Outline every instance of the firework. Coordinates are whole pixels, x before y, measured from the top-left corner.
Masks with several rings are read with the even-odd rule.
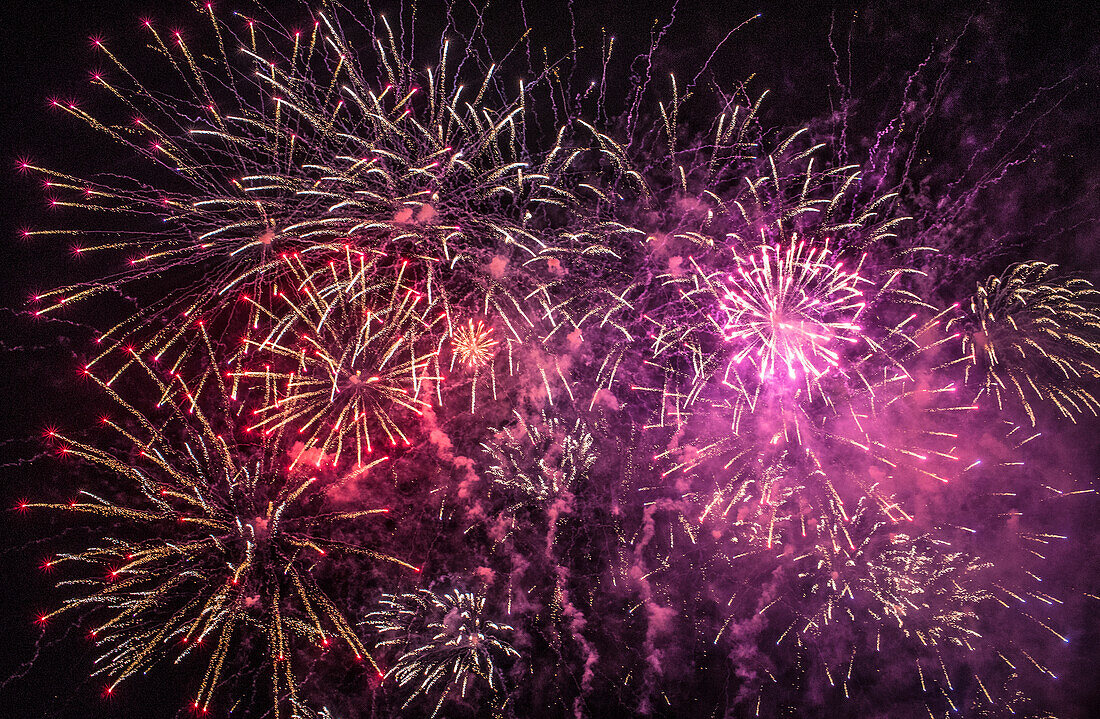
[[[522,503],[549,504],[574,490],[578,482],[586,477],[596,458],[595,439],[583,422],[577,420],[571,424],[559,418],[542,414],[540,422],[529,422],[516,411],[517,425],[513,430],[502,429],[496,441],[481,444],[492,460],[486,472],[496,487]]]
[[[1085,280],[1053,276],[1058,266],[1036,261],[1011,265],[999,276],[991,276],[977,287],[976,294],[962,307],[965,314],[955,321],[965,330],[962,335],[962,351],[966,381],[978,387],[978,398],[992,396],[1002,411],[1009,400],[1014,400],[1022,406],[1033,424],[1037,421],[1033,402],[1038,400],[1052,403],[1062,415],[1071,419],[1085,412],[1096,414],[1100,404],[1089,386],[1100,379],[1100,294]]]
[[[959,472],[958,417],[974,407],[957,401],[956,382],[944,374],[929,375],[924,366],[953,338],[945,328],[947,315],[920,299],[906,284],[914,272],[895,256],[867,266],[868,258],[905,218],[893,218],[885,211],[893,196],[874,197],[862,205],[855,190],[860,174],[852,168],[816,168],[813,147],[799,152],[796,132],[763,158],[744,152],[734,164],[741,175],[713,168],[707,160],[714,149],[678,151],[676,158],[695,158],[669,201],[692,194],[691,211],[673,218],[674,226],[651,233],[645,261],[653,282],[604,291],[605,301],[589,314],[590,327],[609,331],[619,343],[600,364],[597,392],[613,392],[620,403],[640,404],[653,412],[646,428],[669,437],[654,455],[665,477],[686,473],[697,476],[652,490],[675,501],[685,494],[700,505],[694,515],[721,517],[763,547],[806,538],[808,522],[845,526],[855,505],[867,498],[896,522],[911,516],[896,497],[898,483],[928,476],[944,483]],[[726,138],[732,147],[742,144],[751,131],[746,125]],[[617,374],[632,378],[629,395],[618,389]]]
[[[863,332],[863,326],[886,318],[882,308],[930,307],[902,285],[913,271],[902,264],[872,273],[862,271],[869,251],[876,251],[906,218],[889,216],[891,194],[861,202],[855,191],[860,175],[854,167],[820,168],[813,157],[819,146],[798,150],[800,131],[784,139],[769,155],[749,151],[757,106],[718,119],[715,143],[699,150],[670,148],[681,181],[665,188],[665,204],[684,208],[685,212],[649,214],[656,226],[637,230],[646,240],[641,257],[648,279],[631,285],[631,278],[595,290],[583,299],[590,307],[577,321],[578,327],[607,329],[618,342],[602,361],[596,383],[608,391],[614,391],[616,375],[632,374],[634,390],[653,393],[663,406],[675,405],[674,416],[688,411],[705,385],[717,380],[738,391],[756,392],[766,377],[770,392],[802,385],[809,394],[825,374],[852,374],[851,362],[879,349],[876,342],[905,343],[897,334],[915,331],[895,318],[881,333]],[[631,349],[643,341],[647,346],[647,366],[637,367],[628,361]],[[657,423],[670,422],[663,409]],[[744,370],[751,365],[757,377]]]
[[[497,390],[498,386],[495,362],[500,343],[495,337],[494,328],[480,319],[476,322],[471,318],[464,324],[459,324],[454,327],[450,335],[450,370],[452,374],[458,369],[464,373],[468,379],[470,387],[470,396],[469,411],[474,412],[477,407],[477,391],[480,381],[487,379],[490,395],[494,400],[498,399]],[[520,345],[511,338],[507,338],[505,343],[507,356],[511,367],[513,348],[519,349]]]
[[[491,361],[495,354],[496,348],[499,343],[493,338],[493,329],[484,325],[483,321],[479,320],[475,326],[474,322],[471,318],[466,325],[457,327],[452,336],[452,349],[455,355],[467,368],[474,369],[482,367]]]
[[[991,565],[949,550],[949,543],[926,536],[912,536],[899,531],[897,526],[880,522],[868,530],[856,545],[841,541],[839,528],[830,528],[830,541],[820,541],[811,556],[801,560],[808,569],[801,574],[811,582],[803,597],[821,600],[814,617],[804,616],[806,631],[823,632],[831,618],[846,613],[838,609],[837,601],[850,601],[873,617],[874,621],[860,621],[861,626],[879,631],[886,625],[896,626],[903,635],[926,645],[967,645],[979,635],[972,627],[975,607],[991,596],[980,588],[978,573]]]
[[[1056,677],[1046,644],[1068,641],[1045,612],[1063,605],[1063,599],[1050,594],[1036,566],[1064,536],[1022,524],[1013,487],[1020,482],[1034,495],[1034,480],[1014,476],[1022,461],[972,463],[962,480],[944,486],[946,504],[967,507],[954,518],[967,524],[923,530],[881,486],[872,488],[846,507],[839,494],[860,483],[827,466],[808,474],[788,448],[748,479],[712,493],[687,494],[673,507],[685,532],[678,548],[705,563],[706,591],[731,598],[724,605],[733,607],[715,641],[728,630],[737,669],[749,678],[743,696],[789,704],[806,688],[848,700],[874,695],[873,681],[887,651],[891,667],[908,664],[929,711],[986,711],[1018,701],[997,687],[1005,672],[1031,674],[1030,680]],[[1003,451],[1017,451],[1040,435],[1010,424]],[[1040,503],[1089,494],[1092,490],[1061,491],[1043,484]],[[887,689],[896,700],[904,693],[896,681]],[[1019,557],[1010,556],[1008,546],[1019,546]]]
[[[468,690],[479,680],[486,683],[495,696],[504,691],[500,661],[520,654],[502,638],[512,627],[492,621],[485,616],[486,596],[456,589],[441,593],[422,589],[417,592],[383,596],[379,608],[367,615],[364,624],[380,634],[379,647],[394,647],[398,652],[396,663],[386,674],[393,677],[402,689],[412,689],[405,707],[419,696],[434,698],[438,695],[432,715],[436,715],[448,697],[457,690],[459,697],[465,698]]]
[[[647,408],[661,475],[630,487],[647,500],[633,555],[646,558],[644,576],[657,572],[676,582],[674,555],[686,552],[705,567],[701,595],[729,596],[731,585],[752,596],[760,564],[777,570],[784,583],[730,622],[751,623],[750,614],[785,605],[788,618],[780,639],[798,646],[796,663],[813,662],[830,685],[850,669],[854,653],[836,649],[852,633],[865,638],[888,630],[890,646],[906,645],[937,667],[940,647],[959,648],[975,638],[979,607],[992,603],[984,562],[921,535],[903,498],[927,478],[943,484],[960,476],[973,458],[959,443],[963,424],[975,406],[957,400],[957,380],[934,370],[937,354],[956,338],[946,325],[950,311],[938,311],[911,290],[920,273],[907,265],[923,250],[914,246],[893,257],[881,247],[902,220],[886,213],[891,195],[862,202],[855,194],[860,174],[851,168],[817,169],[807,152],[787,156],[793,137],[763,160],[742,154],[740,178],[706,164],[704,155],[692,166],[693,150],[670,149],[682,169],[678,187],[667,186],[668,203],[685,211],[651,215],[664,226],[651,228],[642,261],[646,280],[597,291],[600,302],[587,313],[587,332],[602,331],[617,343],[602,361],[596,383],[624,405]],[[760,647],[757,675],[785,651],[782,640],[777,650]],[[654,516],[668,510],[674,515],[664,533]],[[615,375],[631,378],[630,394],[621,391]],[[816,643],[823,654],[812,660],[803,652]],[[672,604],[676,592],[650,589]],[[684,597],[687,615],[699,597]]]
[[[978,611],[993,597],[983,586],[984,572],[990,565],[952,548],[948,542],[926,535],[913,535],[894,524],[860,510],[847,528],[821,527],[823,539],[803,554],[790,557],[793,584],[800,589],[779,593],[759,610],[774,615],[779,634],[774,644],[782,651],[792,648],[796,656],[808,653],[805,675],[820,674],[830,686],[839,686],[845,698],[852,696],[853,673],[861,659],[876,661],[884,646],[913,655],[915,683],[920,684],[930,710],[938,703],[956,707],[960,700],[943,662],[956,650],[971,652],[984,641],[978,629]]]
[[[296,285],[276,294],[273,309],[261,308],[267,317],[276,318],[265,335],[245,340],[240,365],[263,365],[262,369],[242,369],[229,375],[238,381],[262,380],[263,402],[254,412],[255,420],[248,430],[269,433],[293,427],[304,443],[303,449],[317,452],[317,466],[329,456],[334,467],[347,452],[362,466],[383,438],[388,446],[410,445],[409,430],[402,426],[402,415],[420,415],[429,402],[431,384],[439,381],[437,341],[432,330],[443,317],[429,295],[407,284],[404,263],[395,275],[378,277],[365,255],[347,250],[343,262],[331,261],[327,267],[311,272],[295,258],[285,260],[294,270]]]
[[[951,338],[943,334],[943,315],[939,313],[918,323],[913,313],[877,338],[867,338],[861,352],[845,357],[834,372],[763,380],[755,367],[746,372],[737,362],[736,350],[722,342],[691,347],[685,364],[673,355],[660,364],[660,403],[651,429],[676,428],[676,435],[653,458],[668,463],[661,476],[689,473],[691,489],[679,488],[700,503],[699,516],[715,515],[740,527],[740,536],[769,548],[775,544],[806,539],[808,523],[826,522],[842,527],[850,520],[851,508],[867,498],[894,521],[909,520],[910,514],[896,498],[899,486],[926,478],[946,483],[962,471],[965,452],[959,449],[960,421],[974,406],[959,404],[955,384],[949,377],[920,372],[921,363]],[[656,392],[644,386],[634,388],[640,393]]]
[[[865,306],[860,285],[866,283],[857,271],[845,272],[840,263],[828,263],[829,247],[813,248],[793,238],[785,252],[778,246],[761,248],[759,259],[752,255],[746,262],[737,256],[737,273],[729,275],[722,300],[723,328],[727,339],[738,348],[731,361],[738,365],[747,358],[759,371],[761,378],[770,378],[781,369],[792,380],[800,374],[818,379],[826,372],[840,367],[841,354],[834,347],[841,343],[856,344],[861,329],[856,322]]]
[[[562,179],[580,154],[559,143],[539,158],[523,147],[526,96],[550,74],[521,85],[513,98],[498,93],[494,66],[486,68],[471,92],[449,63],[450,41],[442,42],[438,65],[424,72],[412,69],[389,30],[370,44],[377,56],[361,64],[334,17],[322,12],[308,32],[288,32],[274,22],[240,17],[227,24],[205,6],[215,48],[199,49],[178,31],[166,37],[150,21],[144,24],[151,44],[185,92],[179,98],[148,86],[98,39],[95,44],[109,62],[109,71],[95,74],[92,84],[108,92],[126,110],[127,123],[93,116],[72,102],[54,105],[146,160],[149,172],[132,177],[83,178],[26,163],[24,169],[44,175],[56,210],[84,210],[135,219],[145,230],[36,229],[27,236],[79,236],[78,254],[122,250],[130,255],[127,267],[111,276],[39,294],[39,315],[99,295],[141,286],[143,281],[172,282],[174,290],[146,300],[147,307],[104,333],[105,354],[117,346],[136,345],[140,354],[161,356],[179,342],[179,316],[214,316],[232,309],[238,292],[258,297],[280,281],[288,254],[322,260],[323,251],[350,243],[357,249],[437,265],[441,288],[459,302],[481,305],[484,313],[508,314],[508,330],[518,337],[534,324],[527,298],[538,296],[539,282],[529,270],[556,260],[550,234],[530,224],[543,206],[576,214],[584,206]],[[248,326],[256,325],[258,309],[249,306]],[[595,189],[580,174],[572,183]]]
[[[112,479],[111,494],[134,495],[130,501],[110,500],[85,491],[74,502],[27,505],[98,517],[110,524],[112,532],[99,544],[46,561],[46,567],[80,566],[83,577],[59,583],[76,594],[39,620],[44,624],[63,614],[77,613],[93,622],[90,632],[100,652],[96,673],[108,676],[107,692],[156,663],[208,652],[207,666],[193,706],[204,714],[233,660],[234,649],[246,636],[261,639],[271,677],[271,700],[277,717],[283,702],[297,700],[297,681],[291,664],[297,639],[324,649],[331,644],[344,644],[357,660],[374,661],[349,623],[314,577],[314,567],[335,556],[362,557],[414,570],[413,566],[386,553],[331,537],[334,529],[356,525],[389,511],[385,508],[332,509],[326,500],[329,490],[356,480],[371,468],[367,465],[337,477],[321,477],[288,465],[283,433],[265,434],[257,440],[237,440],[237,420],[225,393],[221,402],[195,402],[201,383],[220,384],[215,374],[188,385],[177,373],[164,383],[149,374],[161,399],[156,412],[143,413],[89,373],[124,414],[119,420],[104,418],[103,424],[131,445],[129,451],[117,451],[50,432],[61,456],[74,457],[106,471]]]
[[[616,41],[603,37],[603,78],[588,80],[579,26],[546,28],[574,43],[561,62],[536,50],[541,29],[524,21],[497,65],[491,55],[509,26],[490,13],[447,4],[443,40],[427,55],[416,38],[435,9],[401,12],[395,25],[328,3],[300,33],[271,17],[219,16],[202,4],[206,40],[146,24],[142,33],[167,74],[122,59],[97,40],[106,67],[92,78],[125,117],[57,101],[56,108],[138,156],[85,178],[25,163],[44,178],[55,211],[109,218],[26,234],[77,239],[79,253],[124,254],[129,264],[37,297],[40,315],[110,295],[141,308],[102,335],[85,372],[120,409],[104,442],[50,433],[60,453],[88,463],[102,486],[74,500],[21,504],[80,514],[109,526],[98,539],[45,563],[74,570],[59,583],[68,598],[40,620],[89,622],[108,690],[164,661],[203,660],[195,710],[217,712],[218,685],[256,684],[245,663],[258,658],[271,696],[228,711],[309,718],[395,715],[432,704],[432,713],[639,714],[792,714],[968,714],[1031,712],[1028,681],[1056,676],[1061,659],[1038,640],[1068,642],[1055,613],[1074,609],[1036,563],[1069,534],[1031,523],[1031,511],[1068,485],[1040,471],[1016,477],[1043,403],[1072,418],[1099,410],[1100,296],[1087,281],[1057,278],[1054,265],[1028,261],[986,280],[962,307],[938,308],[959,244],[898,229],[928,198],[913,172],[932,107],[903,90],[914,143],[901,175],[893,176],[894,124],[877,135],[865,166],[848,164],[848,87],[837,104],[839,146],[817,143],[832,121],[794,132],[761,124],[761,103],[715,74],[717,48],[687,86],[656,76],[663,25],[631,68],[625,105],[606,86]],[[436,577],[409,589],[421,572],[385,548],[384,506],[351,497],[367,490],[400,498],[400,531]],[[320,694],[339,657],[355,656],[379,677]],[[354,628],[339,605],[334,580],[352,597],[382,597]],[[957,226],[952,181],[923,228]],[[467,570],[479,578],[475,589],[449,581]],[[707,128],[690,121],[703,96]],[[407,582],[378,587],[388,570]],[[368,481],[384,465],[391,482]]]

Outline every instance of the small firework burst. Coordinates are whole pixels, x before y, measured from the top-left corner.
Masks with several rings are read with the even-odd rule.
[[[471,318],[466,324],[456,327],[451,337],[452,348],[456,356],[467,368],[474,369],[481,368],[490,362],[494,357],[498,343],[493,337],[493,328],[485,326],[483,320],[478,320],[476,325]]]
[[[493,621],[486,616],[486,599],[484,595],[456,589],[440,593],[421,588],[418,592],[383,596],[379,608],[367,615],[363,624],[382,635],[378,646],[398,650],[396,662],[386,676],[393,677],[402,689],[412,689],[404,707],[420,696],[437,698],[432,716],[436,715],[448,697],[457,691],[459,697],[465,698],[472,685],[480,681],[486,683],[493,694],[498,696],[503,690],[503,675],[500,662],[520,655],[504,638],[513,627]]]
[[[594,437],[581,419],[571,423],[543,412],[538,421],[527,421],[518,410],[515,414],[518,421],[515,429],[499,431],[495,440],[481,445],[491,458],[487,473],[496,487],[521,503],[548,504],[573,491],[579,481],[586,477],[597,457]]]

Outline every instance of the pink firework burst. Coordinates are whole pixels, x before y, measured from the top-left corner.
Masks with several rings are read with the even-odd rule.
[[[746,258],[736,256],[737,268],[728,277],[721,299],[721,321],[726,340],[740,346],[733,356],[731,366],[748,360],[758,369],[761,378],[772,377],[781,367],[792,380],[800,376],[815,380],[840,365],[840,343],[857,344],[861,330],[858,319],[866,304],[861,287],[867,281],[858,274],[859,266],[853,271],[846,271],[840,261],[832,262],[828,244],[816,248],[793,236],[788,247],[764,245]]]

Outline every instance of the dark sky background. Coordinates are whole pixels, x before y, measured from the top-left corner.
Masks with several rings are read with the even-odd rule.
[[[1023,256],[1049,259],[1087,277],[1100,280],[1100,78],[1100,15],[1095,2],[874,2],[852,3],[692,2],[678,5],[675,20],[655,57],[654,78],[665,78],[672,67],[689,79],[729,30],[759,11],[765,14],[726,41],[703,78],[731,84],[757,73],[751,87],[773,91],[764,111],[765,124],[791,128],[806,124],[839,147],[842,139],[850,162],[863,163],[879,129],[900,118],[925,117],[920,135],[903,134],[912,149],[909,171],[890,175],[922,231],[949,251],[961,253],[985,243],[1003,248],[999,255],[975,258],[972,277],[982,277]],[[201,26],[186,2],[43,0],[8,4],[0,11],[0,70],[3,74],[0,135],[0,508],[39,494],[44,483],[65,482],[63,465],[42,459],[41,428],[53,423],[82,428],[94,421],[96,400],[78,378],[77,367],[91,334],[79,321],[36,322],[24,312],[29,294],[100,271],[74,262],[65,244],[50,240],[23,241],[18,231],[42,223],[49,213],[37,181],[14,170],[22,156],[49,167],[83,170],[124,165],[125,161],[73,119],[47,109],[49,98],[89,97],[88,72],[101,65],[87,38],[99,32],[119,56],[140,60],[142,51],[133,40],[144,15],[163,25]],[[33,620],[37,612],[55,606],[58,595],[38,565],[45,556],[80,534],[61,518],[0,512],[0,717],[165,717],[179,711],[183,691],[170,672],[132,681],[120,697],[100,699],[101,681],[86,679],[94,653],[83,637],[54,628],[43,639]],[[575,30],[570,30],[570,7],[557,0],[529,4],[537,42],[565,52],[573,31],[585,49],[571,71],[576,82],[599,72],[595,53],[603,27],[620,39],[612,86],[626,93],[626,66],[644,47],[655,17],[665,24],[673,7],[667,3],[574,3]],[[1095,670],[1100,658],[1096,613],[1100,605],[1076,603],[1064,619],[1076,634],[1073,665],[1056,697],[1066,717],[1088,717],[1088,705],[1100,702]],[[1100,536],[1095,527],[1092,503],[1071,519],[1075,552],[1052,563],[1072,590],[1098,592]],[[1095,438],[1100,427],[1094,420],[1072,429],[1060,425],[1048,435],[1052,453],[1082,482],[1092,482],[1100,462]],[[490,39],[515,38],[521,25],[512,3],[501,0],[491,13]],[[294,2],[269,3],[286,21],[309,16]],[[424,25],[430,25],[434,3],[424,4]],[[946,298],[959,288],[946,286],[937,289]],[[424,29],[418,40],[426,45],[432,31]]]

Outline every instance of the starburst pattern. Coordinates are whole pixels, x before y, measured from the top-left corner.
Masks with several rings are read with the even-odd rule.
[[[419,696],[437,698],[431,717],[435,717],[450,694],[456,692],[464,698],[474,683],[484,682],[494,694],[503,691],[503,678],[499,662],[520,655],[503,637],[513,629],[509,626],[492,621],[485,615],[486,597],[482,595],[456,589],[441,593],[426,590],[382,597],[379,608],[367,616],[364,623],[383,637],[378,646],[399,648],[396,662],[387,674],[395,679],[399,687],[410,691],[405,707]]]
[[[493,327],[488,327],[480,320],[475,324],[472,319],[467,321],[467,325],[461,325],[456,328],[452,337],[452,347],[455,354],[458,358],[467,368],[474,369],[482,367],[491,361],[495,353],[495,349],[499,343],[493,337]]]
[[[329,454],[334,467],[347,452],[362,466],[382,439],[389,446],[408,445],[411,429],[401,423],[407,415],[417,416],[430,405],[431,385],[440,380],[433,329],[442,319],[429,296],[407,283],[404,263],[394,276],[377,276],[364,254],[347,251],[343,262],[333,260],[323,269],[311,272],[303,263],[287,258],[297,284],[275,294],[273,309],[261,308],[265,315],[276,319],[267,335],[245,340],[241,366],[263,365],[261,369],[242,369],[230,376],[241,381],[262,380],[263,404],[253,411],[256,420],[248,430],[269,433],[293,426],[308,448],[317,452],[318,467]]]
[[[723,327],[726,337],[737,349],[731,360],[737,365],[748,359],[765,380],[781,373],[793,380],[801,374],[817,379],[827,372],[839,368],[844,343],[857,344],[860,327],[857,323],[860,313],[866,307],[861,287],[865,282],[857,273],[844,271],[840,262],[830,264],[828,247],[815,248],[793,237],[787,248],[762,246],[759,254],[745,259],[737,257],[737,272],[729,274],[722,298]]]
[[[118,501],[85,492],[74,502],[26,505],[97,517],[112,529],[102,543],[48,560],[48,567],[78,565],[84,577],[60,582],[75,595],[40,620],[45,623],[62,614],[79,613],[91,618],[91,633],[101,653],[97,672],[108,676],[108,691],[154,664],[192,654],[207,641],[212,647],[193,708],[205,713],[230,667],[242,637],[262,642],[271,684],[271,701],[277,716],[283,703],[295,700],[298,684],[292,664],[297,639],[322,648],[343,643],[356,660],[374,661],[350,624],[314,576],[313,565],[332,556],[356,556],[413,570],[413,566],[385,552],[332,538],[333,526],[353,525],[389,511],[383,507],[334,509],[326,501],[327,492],[366,473],[370,465],[332,479],[287,466],[283,433],[267,434],[254,441],[236,438],[234,411],[226,394],[217,402],[193,402],[199,384],[219,381],[207,376],[189,384],[177,373],[166,383],[149,374],[161,399],[155,412],[144,414],[100,381],[96,380],[123,414],[118,420],[104,419],[104,425],[132,446],[125,452],[51,432],[60,453],[106,470],[117,484],[114,493],[127,486],[134,494],[132,501]]]

